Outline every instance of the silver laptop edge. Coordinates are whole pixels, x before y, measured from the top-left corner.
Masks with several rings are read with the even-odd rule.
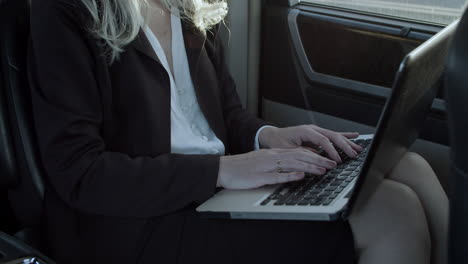
[[[330,205],[326,206],[276,206],[271,203],[263,206],[259,204],[275,191],[279,185],[273,185],[251,190],[223,190],[219,192],[196,209],[201,212],[207,217],[214,218],[248,219],[275,220],[317,220],[328,221],[338,219],[341,213],[347,204],[349,199],[344,197],[350,192],[354,186],[358,176],[340,193]],[[373,135],[362,135],[356,139],[372,139]]]

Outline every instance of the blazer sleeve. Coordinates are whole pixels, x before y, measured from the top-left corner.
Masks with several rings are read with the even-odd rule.
[[[202,202],[215,193],[219,165],[219,156],[211,155],[186,155],[166,154],[154,157],[131,157],[123,153],[108,151],[101,134],[102,122],[102,109],[100,91],[93,71],[95,60],[80,21],[70,5],[70,1],[45,0],[32,2],[31,29],[31,43],[29,53],[29,72],[36,128],[42,160],[49,181],[52,187],[67,204],[78,211],[98,215],[147,218],[171,213],[192,203]]]
[[[218,34],[208,36],[211,37],[210,45],[207,45],[208,54],[210,54],[218,74],[218,78],[222,91],[222,97],[223,115],[225,120],[230,154],[236,154],[243,153],[255,150],[255,139],[257,132],[261,127],[272,124],[266,122],[254,116],[243,107],[241,101],[237,92],[236,85],[229,71],[225,61],[224,50],[221,39]],[[220,30],[220,26],[216,31]]]

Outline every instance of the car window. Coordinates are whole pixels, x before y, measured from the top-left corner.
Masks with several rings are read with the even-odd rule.
[[[417,20],[434,23],[443,24],[449,24],[461,16],[462,13],[468,2],[468,0],[301,0],[302,3],[311,3],[356,10],[407,19]]]

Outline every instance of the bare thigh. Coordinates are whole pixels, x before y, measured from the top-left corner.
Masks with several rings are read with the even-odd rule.
[[[436,175],[429,164],[419,154],[408,152],[388,176],[389,179],[402,183],[410,187],[418,196],[422,204],[427,220],[432,242],[432,263],[437,264],[442,264],[447,263],[447,247],[448,225],[449,201]]]
[[[429,263],[430,259],[430,255],[431,243],[424,211],[420,201],[415,193],[412,189],[405,185],[392,180],[384,179],[365,205],[363,205],[359,211],[353,213],[350,220],[355,242],[356,250],[360,264],[375,263],[383,264],[390,263],[408,264]]]

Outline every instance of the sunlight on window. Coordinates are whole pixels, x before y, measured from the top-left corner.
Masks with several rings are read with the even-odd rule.
[[[442,24],[448,24],[460,17],[468,2],[468,0],[300,0],[303,2],[313,3],[363,11],[380,14],[404,18],[424,21]]]

